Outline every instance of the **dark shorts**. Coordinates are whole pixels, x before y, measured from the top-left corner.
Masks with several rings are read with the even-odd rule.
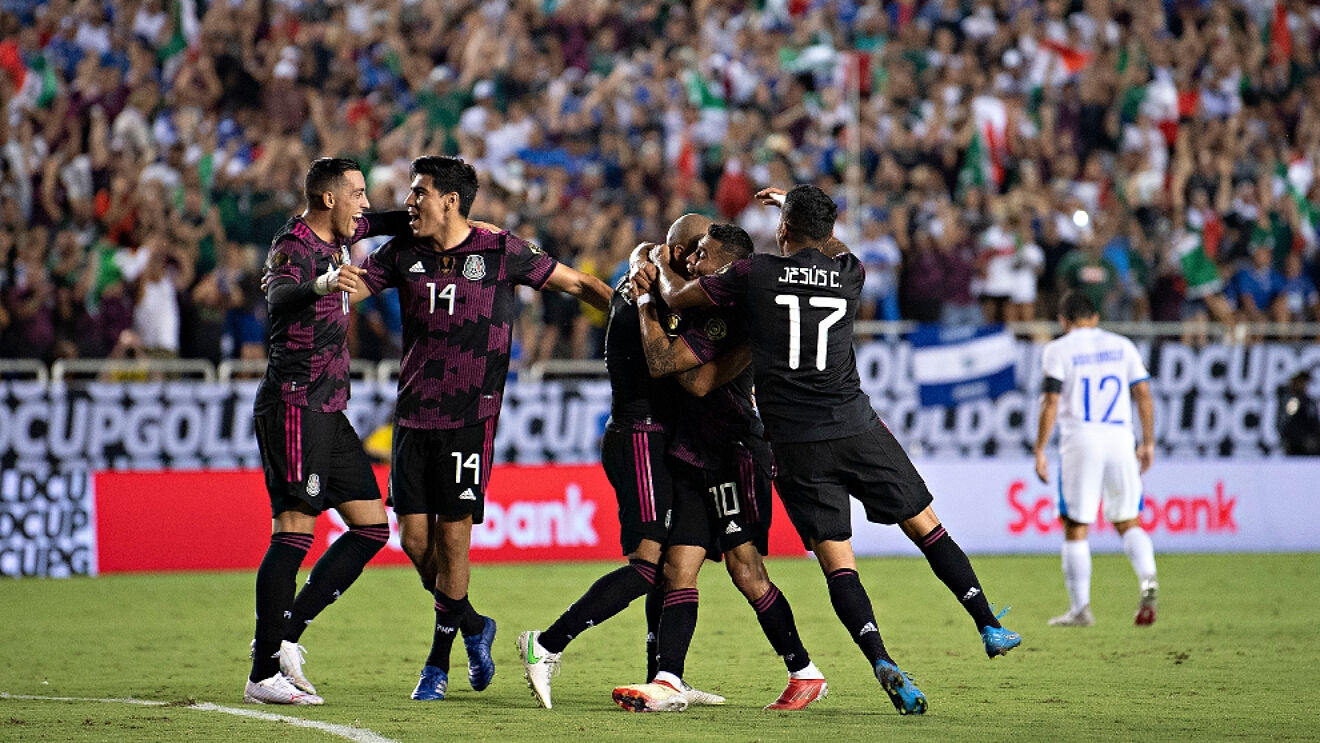
[[[872,429],[850,437],[816,442],[778,444],[774,448],[778,473],[775,482],[787,512],[805,546],[810,547],[814,541],[845,540],[852,537],[850,495],[863,504],[868,521],[894,525],[921,513],[933,500],[928,488],[906,453],[886,427],[878,421]]]
[[[380,491],[360,439],[343,412],[324,413],[279,403],[254,414],[255,429],[273,516],[305,504],[318,513],[348,501],[380,499]]]
[[[398,515],[421,514],[438,515],[458,519],[471,516],[474,523],[482,523],[484,516],[484,504],[494,450],[493,445],[497,419],[493,417],[484,422],[463,428],[435,430],[409,428],[397,425],[394,429],[389,483],[390,503]]]
[[[665,456],[669,437],[661,426],[646,424],[618,424],[611,422],[606,428],[602,441],[601,459],[604,471],[616,494],[620,527],[620,541],[623,554],[633,553],[643,539],[650,539],[663,545],[667,543],[672,511],[673,487]]]
[[[669,544],[698,546],[706,548],[708,558],[719,561],[723,554],[745,543],[751,543],[762,556],[768,554],[768,536],[771,517],[772,492],[769,461],[756,462],[748,449],[738,448],[734,456],[721,469],[703,469],[670,459],[674,475],[674,517],[669,536]],[[763,459],[768,460],[768,450]]]

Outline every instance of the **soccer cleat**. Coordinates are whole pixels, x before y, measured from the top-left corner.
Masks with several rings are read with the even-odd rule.
[[[317,705],[323,704],[324,700],[319,696],[303,692],[294,686],[288,678],[281,673],[277,673],[273,676],[258,682],[248,680],[245,687],[244,702],[254,704]]]
[[[438,701],[444,699],[447,691],[448,677],[446,671],[434,666],[426,665],[421,671],[419,681],[410,698],[419,701]]]
[[[1159,586],[1155,581],[1150,581],[1143,584],[1140,597],[1139,606],[1135,616],[1134,623],[1138,626],[1147,626],[1154,623],[1157,615],[1158,594]]]
[[[876,661],[874,669],[876,678],[888,695],[892,703],[900,714],[924,714],[928,706],[927,698],[913,683],[910,676],[899,669],[893,662],[881,658]]]
[[[685,682],[681,682],[681,691],[687,702],[688,706],[711,706],[722,705],[727,701],[723,696],[716,694],[699,690],[693,687]]]
[[[551,679],[559,673],[561,653],[551,653],[542,648],[537,641],[540,631],[527,631],[521,633],[517,640],[518,651],[524,667],[526,681],[539,705],[547,709],[552,709],[551,692]]]
[[[488,687],[495,673],[495,666],[490,652],[496,633],[496,623],[491,617],[484,617],[484,628],[478,635],[463,637],[468,657],[468,677],[471,688],[476,691],[482,691]]]
[[[1087,627],[1095,625],[1095,619],[1088,605],[1076,611],[1071,610],[1065,614],[1052,618],[1048,622],[1049,626]]]
[[[986,626],[981,629],[980,633],[987,656],[992,659],[997,656],[1004,655],[1021,644],[1022,639],[1020,634],[1003,627],[994,627]]]
[[[316,689],[303,673],[302,667],[305,662],[303,655],[306,651],[304,647],[299,644],[288,641],[282,641],[279,655],[281,672],[287,677],[296,688],[308,694],[316,694]]]
[[[803,709],[811,703],[827,696],[827,685],[825,679],[796,679],[790,677],[788,685],[776,701],[763,709],[770,710],[798,710]]]
[[[621,708],[635,712],[681,712],[688,708],[688,700],[683,692],[664,682],[658,681],[649,683],[618,687],[613,690],[612,698]]]

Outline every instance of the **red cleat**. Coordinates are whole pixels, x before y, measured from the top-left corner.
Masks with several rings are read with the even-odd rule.
[[[788,686],[774,703],[766,706],[766,710],[799,710],[805,708],[811,703],[826,696],[827,692],[827,685],[825,679],[798,679],[790,678]]]

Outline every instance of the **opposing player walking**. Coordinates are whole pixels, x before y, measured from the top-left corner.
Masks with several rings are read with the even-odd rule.
[[[1134,344],[1126,337],[1098,328],[1099,315],[1090,297],[1080,292],[1068,292],[1060,299],[1059,320],[1066,334],[1044,345],[1042,367],[1045,376],[1034,455],[1036,472],[1041,482],[1048,482],[1047,446],[1057,419],[1060,428],[1059,515],[1066,533],[1062,549],[1062,567],[1070,602],[1069,612],[1048,621],[1054,626],[1090,626],[1096,622],[1090,607],[1091,557],[1087,536],[1103,498],[1105,516],[1122,536],[1123,548],[1139,580],[1140,596],[1134,624],[1151,625],[1156,619],[1158,588],[1153,544],[1138,519],[1144,501],[1140,475],[1150,468],[1154,457],[1153,403],[1146,369]],[[1134,401],[1143,434],[1139,446],[1136,442],[1130,419]]]

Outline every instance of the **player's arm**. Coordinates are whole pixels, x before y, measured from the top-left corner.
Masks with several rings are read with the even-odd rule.
[[[604,312],[608,312],[612,291],[609,286],[595,276],[579,271],[562,263],[558,263],[542,288],[551,289],[569,294]]]
[[[656,285],[662,298],[668,307],[677,310],[708,306],[713,306],[714,302],[701,286],[698,279],[688,280],[676,272],[670,265],[672,250],[669,245],[659,245],[652,250],[651,259],[658,271],[658,275]]]
[[[1056,421],[1062,382],[1056,378],[1046,377],[1042,390],[1036,442],[1034,450],[1036,472],[1041,482],[1048,482],[1048,465],[1045,451],[1052,431]]]
[[[1132,397],[1136,405],[1142,431],[1141,441],[1136,452],[1141,472],[1145,473],[1153,463],[1155,438],[1154,431],[1153,401],[1148,380],[1143,380],[1132,385],[1130,389]]]
[[[349,265],[339,267],[329,266],[325,272],[317,276],[312,276],[314,265],[307,255],[294,253],[285,246],[278,245],[273,248],[265,279],[267,300],[272,311],[284,311],[303,307],[332,292],[340,291],[351,292],[358,286],[359,268]]]
[[[676,378],[686,391],[697,397],[703,397],[710,392],[727,384],[737,377],[752,362],[752,349],[750,343],[744,343],[727,353],[717,357],[712,361],[677,374]]]

